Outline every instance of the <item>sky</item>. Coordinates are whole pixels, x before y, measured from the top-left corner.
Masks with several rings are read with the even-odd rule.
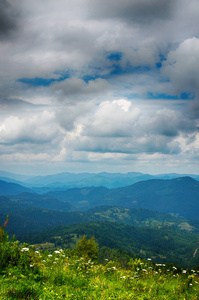
[[[199,174],[199,17],[199,0],[193,0],[63,0],[0,0],[0,170],[23,174],[51,174],[61,172],[137,172],[156,174],[168,173]]]

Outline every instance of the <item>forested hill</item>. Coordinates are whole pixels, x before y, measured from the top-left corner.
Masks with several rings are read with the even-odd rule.
[[[11,182],[7,182],[2,180],[0,180],[0,195],[15,195],[20,193],[25,192],[33,193],[34,192],[30,189],[23,186],[22,185]]]
[[[92,222],[67,226],[60,226],[43,230],[34,234],[21,236],[19,241],[24,241],[33,244],[41,243],[43,248],[51,246],[66,248],[74,247],[77,239],[85,234],[89,237],[94,236],[100,247],[107,247],[117,249],[122,249],[145,258],[151,257],[154,261],[167,263],[176,263],[182,266],[190,266],[192,267],[199,264],[199,252],[194,257],[194,253],[198,246],[199,235],[191,232],[178,230],[175,226],[145,227],[139,227],[111,222],[105,222],[99,221],[97,222]]]
[[[142,208],[161,212],[172,213],[186,218],[199,219],[199,182],[189,177],[183,177],[169,180],[158,179],[154,179],[138,182],[129,186],[119,188],[109,189],[105,187],[95,187],[75,188],[62,191],[54,191],[41,195],[34,192],[32,190],[17,184],[0,181],[0,195],[7,195],[12,204],[14,207],[21,206],[36,207],[54,210],[64,211],[87,210],[93,207],[105,205],[114,206],[119,206],[137,208]]]
[[[51,192],[45,195],[57,198],[62,201],[67,201],[79,209],[84,210],[97,206],[102,205],[120,206],[129,207],[142,208],[176,214],[188,218],[199,218],[199,182],[189,177],[183,177],[181,178],[167,180],[155,179],[139,182],[129,186],[115,189],[109,189],[102,187],[97,188],[93,187],[78,189],[71,189],[64,191],[59,191]]]

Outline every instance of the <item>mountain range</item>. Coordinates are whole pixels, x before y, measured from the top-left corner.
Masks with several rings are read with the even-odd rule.
[[[101,246],[121,248],[138,254],[144,251],[149,254],[157,256],[157,262],[164,256],[169,260],[182,262],[188,255],[189,261],[194,263],[193,253],[197,248],[199,237],[199,182],[193,178],[188,176],[175,177],[175,174],[166,175],[166,179],[152,178],[145,180],[137,180],[149,176],[139,173],[132,173],[130,178],[138,181],[128,185],[111,188],[104,186],[89,186],[65,188],[67,173],[41,177],[21,176],[0,173],[1,177],[0,184],[0,224],[4,223],[8,213],[10,220],[6,228],[10,236],[14,234],[22,241],[33,241],[40,240],[46,243],[50,240],[56,245],[70,246],[71,234],[75,236],[84,234],[95,235]],[[115,174],[103,173],[95,175],[86,173],[72,176],[67,172],[69,180],[77,185],[83,182],[97,180],[101,177],[102,183],[106,177],[110,185],[121,184],[126,175],[126,185],[130,179],[129,174]],[[34,236],[34,230],[47,230],[39,233]],[[64,239],[58,238],[66,232]],[[145,239],[150,235],[150,240]],[[79,175],[79,181],[75,182]],[[137,247],[141,250],[137,253]],[[173,252],[169,251],[172,246]],[[68,225],[66,229],[62,227]],[[183,256],[181,253],[183,247]]]
[[[42,176],[20,175],[8,172],[0,171],[0,180],[8,182],[16,183],[24,186],[30,188],[39,193],[45,193],[49,191],[56,190],[61,190],[78,187],[76,188],[89,187],[93,186],[96,187],[103,186],[109,188],[114,188],[126,186],[134,184],[134,183],[151,179],[170,179],[188,176],[196,180],[199,180],[199,175],[189,174],[177,174],[173,173],[169,174],[163,174],[155,175],[145,174],[137,172],[121,173],[109,173],[105,172],[97,173],[77,173],[64,172],[56,174]]]
[[[199,219],[199,182],[190,177],[182,177],[168,180],[158,179],[154,179],[138,182],[128,186],[124,187],[109,189],[105,187],[96,187],[74,188],[61,191],[53,191],[43,194],[38,194],[32,190],[15,183],[8,183],[4,181],[0,181],[0,195],[6,195],[12,198],[12,205],[17,206],[38,207],[48,209],[63,211],[87,210],[93,207],[104,205],[140,208],[175,214],[187,218]]]

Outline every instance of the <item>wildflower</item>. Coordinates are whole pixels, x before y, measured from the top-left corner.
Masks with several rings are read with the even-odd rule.
[[[43,260],[43,262],[46,262],[46,260]]]
[[[33,267],[32,263],[31,265],[30,263],[30,267]]]
[[[187,274],[185,273],[188,271],[184,270],[182,272],[183,274]]]
[[[40,254],[40,252],[36,250],[35,252],[36,254]]]
[[[60,260],[57,258],[55,258],[55,260]]]
[[[123,276],[119,278],[126,279],[126,276]]]
[[[57,254],[60,254],[60,251],[57,250],[53,251]]]
[[[24,252],[30,251],[28,250],[30,249],[25,247],[20,250],[23,252],[26,251]]]
[[[7,219],[4,224],[3,227],[6,227],[9,221],[9,218],[7,214]]]
[[[48,257],[52,257],[51,253],[50,255],[49,253]]]
[[[151,261],[151,258],[146,259],[149,261]]]

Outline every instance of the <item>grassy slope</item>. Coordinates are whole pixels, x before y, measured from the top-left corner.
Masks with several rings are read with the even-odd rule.
[[[106,261],[105,265],[94,263],[88,258],[77,257],[69,251],[60,250],[51,253],[47,252],[39,252],[26,246],[24,251],[20,245],[6,242],[0,245],[1,255],[4,254],[1,264],[6,261],[0,273],[0,300],[23,299],[47,300],[56,299],[74,299],[78,300],[87,299],[118,299],[122,300],[129,299],[191,299],[198,299],[199,291],[199,278],[197,270],[183,270],[170,265],[160,265],[154,264],[150,261],[142,261],[138,259],[132,259],[126,269],[121,267],[117,261]],[[5,255],[10,256],[8,266],[8,256],[6,260]]]

